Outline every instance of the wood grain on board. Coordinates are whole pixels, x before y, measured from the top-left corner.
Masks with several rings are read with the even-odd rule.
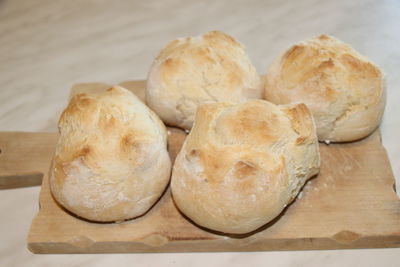
[[[48,169],[50,164],[57,140],[59,134],[53,133],[33,133],[11,132],[0,132],[0,189],[6,189],[31,186],[40,185],[42,181],[44,170]]]
[[[40,211],[33,220],[28,237],[28,248],[35,253],[98,253],[224,251],[293,250],[386,247],[400,247],[400,201],[394,191],[394,179],[386,152],[381,143],[379,130],[361,141],[345,144],[320,144],[321,160],[321,171],[319,175],[307,183],[295,201],[275,220],[249,235],[237,236],[225,236],[198,227],[188,220],[176,209],[168,189],[157,204],[145,215],[130,221],[118,223],[95,223],[82,220],[67,212],[56,203],[50,194],[47,174],[57,138],[57,133],[0,133],[1,143],[13,148],[12,155],[8,154],[7,148],[1,156],[7,161],[0,164],[11,166],[23,153],[26,158],[25,165],[16,166],[13,175],[23,171],[32,170],[36,173],[45,173],[40,196]],[[169,149],[171,157],[175,158],[185,137],[185,133],[179,129],[169,128]],[[73,88],[73,94],[87,90],[93,91],[105,89],[109,86],[102,84],[85,84]],[[137,92],[144,87],[142,82],[128,82],[124,86]],[[40,147],[34,159],[29,157],[33,152],[26,148],[25,144],[35,144]]]

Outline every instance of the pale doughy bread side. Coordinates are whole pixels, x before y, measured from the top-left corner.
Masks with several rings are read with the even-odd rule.
[[[322,35],[321,36],[299,43],[293,46],[280,56],[276,58],[268,70],[265,81],[264,98],[276,104],[299,103],[305,103],[313,113],[317,127],[319,141],[345,142],[357,140],[370,134],[379,124],[383,114],[385,105],[385,85],[384,76],[378,67],[348,45],[330,36]]]
[[[146,102],[151,109],[155,111],[166,124],[186,129],[191,129],[197,107],[201,104],[225,101],[232,102],[241,102],[249,99],[262,98],[262,86],[261,79],[246,53],[244,46],[229,35],[216,31],[212,31],[201,36],[182,38],[173,41],[163,48],[153,63],[149,72],[146,89]]]
[[[275,218],[295,197],[308,179],[319,172],[319,150],[314,123],[311,113],[304,104],[277,106],[264,100],[252,100],[242,104],[226,103],[205,104],[199,107],[193,127],[176,159],[171,180],[171,188],[174,201],[180,210],[197,224],[220,232],[241,234],[253,231]]]
[[[157,200],[161,195],[169,180],[171,164],[167,151],[167,137],[165,127],[159,118],[138,99],[134,94],[119,86],[115,86],[103,93],[79,94],[72,98],[68,106],[63,112],[59,121],[60,138],[58,142],[54,159],[53,168],[50,173],[50,181],[51,191],[56,200],[65,208],[75,214],[86,219],[96,221],[119,221],[139,216],[146,212]]]

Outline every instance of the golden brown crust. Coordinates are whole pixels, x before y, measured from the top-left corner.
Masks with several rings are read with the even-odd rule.
[[[264,98],[277,104],[298,103],[304,102],[311,110],[316,120],[318,136],[320,141],[332,141],[337,142],[352,141],[366,136],[374,130],[380,122],[385,104],[385,93],[384,78],[382,73],[377,66],[349,46],[330,36],[323,35],[295,45],[290,48],[281,56],[275,59],[268,71],[265,84]]]
[[[192,127],[195,112],[198,106],[204,103],[218,102],[222,101],[241,102],[248,99],[261,97],[262,86],[260,78],[245,51],[244,46],[231,37],[221,32],[213,31],[198,37],[191,37],[183,38],[173,41],[164,48],[156,58],[150,70],[146,90],[146,102],[162,119],[167,124],[187,129]]]
[[[54,168],[51,172],[50,183],[52,192],[57,201],[68,210],[86,219],[97,221],[117,221],[127,219],[141,215],[151,207],[161,194],[169,180],[170,162],[166,148],[166,132],[165,127],[155,114],[126,89],[116,86],[101,94],[79,94],[72,98],[68,106],[61,115],[59,122],[60,136],[54,160]]]
[[[227,103],[204,104],[199,107],[193,127],[176,159],[171,182],[171,187],[174,200],[181,211],[198,224],[214,230],[230,233],[246,233],[254,230],[276,217],[289,202],[295,197],[306,180],[317,173],[319,168],[319,153],[313,118],[305,105],[296,105],[278,106],[262,100],[253,100],[241,104]]]
[[[300,145],[301,144],[306,143],[310,139],[314,138],[314,131],[313,133],[314,126],[313,121],[309,119],[312,115],[310,111],[305,104],[299,104],[292,107],[290,107],[284,110],[291,120],[292,128],[299,136],[296,140],[296,144]]]

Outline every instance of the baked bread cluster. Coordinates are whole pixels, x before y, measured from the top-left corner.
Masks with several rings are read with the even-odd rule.
[[[320,163],[318,140],[327,142],[349,142],[368,136],[380,123],[385,105],[385,86],[383,74],[376,65],[349,46],[332,37],[324,35],[294,45],[275,60],[264,77],[258,75],[243,46],[231,36],[214,30],[201,36],[176,39],[163,48],[151,66],[145,91],[146,104],[142,103],[134,94],[119,86],[115,86],[102,93],[80,94],[72,98],[59,121],[60,138],[58,143],[50,176],[50,185],[53,196],[64,208],[81,217],[93,221],[110,222],[126,220],[142,215],[152,207],[164,192],[171,175],[171,163],[167,149],[167,132],[163,123],[190,131],[172,167],[171,192],[177,208],[196,224],[209,229],[225,233],[242,234],[254,231],[277,217],[296,197],[308,179],[318,174]]]

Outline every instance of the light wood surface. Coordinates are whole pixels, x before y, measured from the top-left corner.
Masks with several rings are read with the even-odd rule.
[[[221,30],[233,36],[243,43],[259,73],[264,73],[274,57],[293,43],[323,33],[330,34],[348,43],[379,65],[386,72],[387,86],[387,105],[381,128],[383,145],[387,150],[397,182],[397,192],[400,193],[400,115],[400,75],[398,75],[400,58],[400,0],[341,0],[331,1],[309,0],[288,1],[272,0],[251,0],[247,1],[225,0],[188,1],[182,0],[152,1],[128,1],[82,0],[78,1],[58,0],[0,0],[0,131],[55,132],[60,113],[66,105],[70,87],[76,83],[98,81],[114,84],[124,80],[145,79],[152,60],[167,42],[177,37],[201,34],[210,30]],[[400,260],[400,248],[388,249],[370,249],[243,253],[189,253],[80,255],[34,255],[26,247],[26,238],[32,219],[38,211],[38,199],[40,186],[6,190],[0,190],[0,237],[0,266],[112,266],[116,265],[159,266],[277,266],[315,267],[326,266],[373,266],[398,267]]]
[[[295,250],[319,249],[400,247],[400,201],[393,190],[394,186],[394,179],[385,149],[381,144],[380,135],[377,131],[369,137],[361,141],[347,144],[320,144],[321,160],[321,173],[307,184],[296,201],[291,205],[275,220],[252,234],[239,236],[224,236],[198,227],[186,219],[176,208],[168,190],[154,207],[142,217],[121,223],[100,224],[82,220],[67,212],[56,203],[50,193],[47,175],[51,156],[54,150],[54,142],[47,142],[46,139],[55,140],[57,135],[43,134],[43,139],[38,141],[38,134],[25,134],[24,138],[16,139],[11,135],[5,136],[10,144],[27,142],[29,145],[35,141],[46,147],[35,159],[43,169],[44,177],[40,197],[40,211],[33,221],[28,238],[28,248],[35,253],[105,253],[152,252],[224,251]],[[168,145],[170,156],[174,160],[186,136],[184,131],[174,128],[169,128]],[[110,86],[97,83],[73,86],[73,93],[103,91]],[[125,87],[138,93],[144,87],[142,82],[125,82]],[[14,156],[19,155],[16,149]]]
[[[33,133],[11,132],[0,132],[0,189],[5,189],[41,185],[44,172],[42,171],[49,168],[49,163],[52,157],[57,139],[57,134],[53,133]]]

